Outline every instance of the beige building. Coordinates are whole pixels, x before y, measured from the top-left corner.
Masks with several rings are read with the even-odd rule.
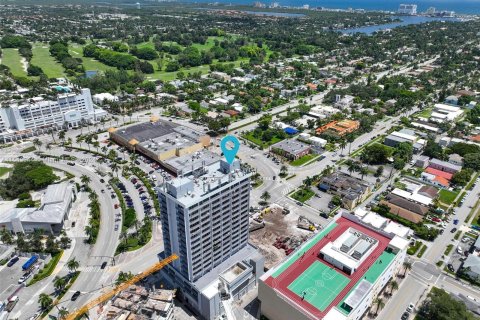
[[[110,139],[120,145],[124,146],[130,150],[138,152],[160,163],[169,159],[176,157],[180,157],[197,152],[202,150],[210,145],[210,136],[186,127],[169,122],[163,121],[156,119],[152,121],[134,125],[126,128],[118,129],[111,128],[109,131]]]

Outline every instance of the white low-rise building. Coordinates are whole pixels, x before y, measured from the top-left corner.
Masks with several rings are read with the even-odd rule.
[[[0,213],[0,230],[4,229],[14,233],[31,233],[37,230],[43,230],[50,233],[59,233],[62,229],[64,220],[68,219],[70,209],[75,196],[75,186],[66,181],[61,183],[48,186],[41,200],[41,206],[38,208],[12,208]]]
[[[430,121],[440,123],[449,122],[454,121],[460,117],[464,112],[460,107],[444,104],[435,104],[433,111],[429,119]]]

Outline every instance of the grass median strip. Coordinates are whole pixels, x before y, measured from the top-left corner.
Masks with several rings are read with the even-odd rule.
[[[31,286],[37,282],[42,280],[50,276],[53,272],[63,254],[63,250],[62,250],[55,255],[53,255],[49,262],[36,274],[33,277],[27,284],[27,286]]]

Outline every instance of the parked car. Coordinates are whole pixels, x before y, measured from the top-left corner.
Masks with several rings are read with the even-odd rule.
[[[452,230],[451,228],[451,233],[455,233],[457,230],[457,228],[453,228]]]
[[[413,312],[415,308],[415,305],[412,303],[410,303],[406,310],[409,312]]]
[[[105,269],[107,265],[107,262],[106,261],[102,263],[101,268],[101,269]]]
[[[448,264],[447,267],[449,271],[454,272],[455,270],[452,264]]]
[[[7,264],[8,267],[10,267],[14,265],[19,259],[19,257],[18,256],[14,256],[14,258],[13,256]]]
[[[401,317],[401,320],[405,320],[409,319],[410,315],[410,313],[408,312],[404,312]]]

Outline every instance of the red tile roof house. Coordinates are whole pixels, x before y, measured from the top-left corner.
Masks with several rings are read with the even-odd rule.
[[[425,171],[426,172],[434,175],[438,177],[441,177],[449,181],[452,179],[453,175],[452,173],[447,172],[436,169],[431,167],[427,167]]]
[[[228,110],[224,111],[224,114],[229,115],[227,116],[233,117],[237,116],[239,113],[238,111],[234,110]]]

